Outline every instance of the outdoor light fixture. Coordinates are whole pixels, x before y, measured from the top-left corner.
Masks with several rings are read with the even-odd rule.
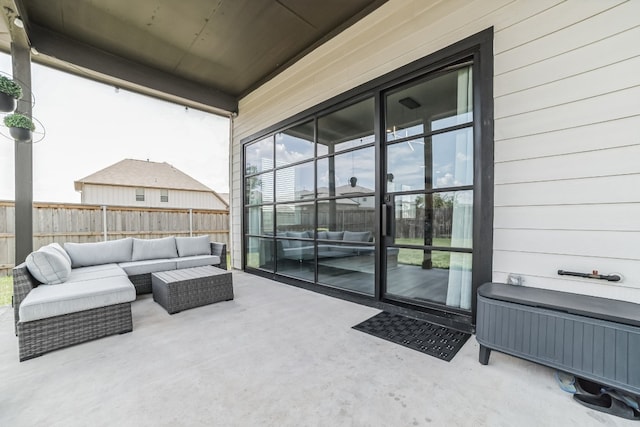
[[[19,28],[24,28],[24,23],[19,16],[14,19],[14,25]]]
[[[414,99],[410,97],[406,97],[401,99],[397,102],[410,109],[416,109],[418,108],[422,105],[419,103]]]

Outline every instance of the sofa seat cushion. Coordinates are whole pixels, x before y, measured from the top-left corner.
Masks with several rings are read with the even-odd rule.
[[[124,263],[120,263],[119,265],[126,273],[129,276],[144,274],[148,274],[156,272],[172,270],[176,269],[176,259],[152,259],[150,260],[135,261]]]
[[[309,260],[314,259],[314,246],[303,246],[299,247],[292,247],[283,249],[284,258],[295,260]]]
[[[95,265],[131,261],[133,241],[132,237],[116,240],[91,243],[78,243],[68,242],[63,245],[71,260],[73,268]]]
[[[135,286],[124,276],[115,276],[98,279],[80,280],[59,285],[41,285],[31,290],[19,306],[19,317],[21,322],[26,322],[118,304],[134,301],[136,297]]]
[[[111,277],[128,277],[124,270],[117,265],[118,264],[106,264],[93,266],[83,267],[72,269],[69,277],[68,282],[73,282]]]
[[[219,265],[221,260],[219,256],[215,255],[202,255],[198,256],[183,257],[175,259],[177,269],[197,267],[212,265]]]

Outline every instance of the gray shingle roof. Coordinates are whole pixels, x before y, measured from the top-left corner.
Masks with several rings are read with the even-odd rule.
[[[141,160],[129,159],[125,159],[121,161],[74,182],[77,191],[82,184],[97,184],[154,188],[159,188],[215,192],[211,189],[173,166],[165,162],[161,163]]]

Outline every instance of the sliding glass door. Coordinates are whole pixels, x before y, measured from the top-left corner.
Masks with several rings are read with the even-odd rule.
[[[384,245],[384,297],[416,305],[438,305],[470,311],[472,302],[472,281],[474,162],[473,101],[472,66],[465,64],[392,89],[384,93],[384,110],[385,124],[384,141],[385,175],[383,215]]]

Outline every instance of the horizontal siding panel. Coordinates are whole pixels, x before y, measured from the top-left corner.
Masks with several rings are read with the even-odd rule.
[[[538,288],[556,290],[566,292],[600,297],[636,303],[640,303],[640,291],[637,287],[605,284],[602,280],[595,283],[564,279],[562,275],[555,278],[550,278],[539,276],[523,276],[524,285]],[[494,271],[492,279],[494,282],[505,283],[509,273],[500,271]]]
[[[580,204],[635,203],[640,202],[640,191],[635,191],[631,189],[640,189],[640,174],[631,175],[595,178],[590,178],[570,180],[497,185],[494,192],[494,203],[496,207],[502,206],[553,205]]]
[[[538,110],[552,106],[565,104],[614,92],[640,85],[640,56],[633,58],[568,78],[495,98],[494,103],[494,113],[496,119]]]
[[[640,245],[636,242],[640,242],[640,232],[627,231],[623,232],[597,231],[589,231],[579,230],[575,231],[561,230],[530,230],[494,229],[494,250],[528,252],[535,252],[553,254],[560,254],[604,258],[616,258],[640,261]]]
[[[631,145],[638,142],[638,129],[640,129],[640,115],[611,121],[590,124],[578,127],[506,140],[496,141],[495,146],[494,160],[498,163],[508,161],[566,154]]]
[[[605,12],[566,28],[536,39],[532,39],[530,42],[516,48],[495,55],[494,72],[497,75],[541,61],[573,50],[638,26],[638,16],[640,16],[640,2],[634,1],[629,1]],[[574,11],[582,7],[582,2],[571,2],[575,7]],[[496,39],[496,43],[502,43]]]
[[[568,52],[564,54],[550,58],[495,76],[494,81],[494,96],[498,97],[530,88],[571,77],[640,55],[640,25],[632,29],[625,31]]]
[[[495,183],[499,184],[569,179],[632,174],[640,174],[640,143],[635,145],[555,156],[496,163],[495,168]]]
[[[619,231],[631,231],[640,232],[640,203],[632,204],[571,205],[504,207],[496,207],[494,211],[494,228],[523,229],[543,229]]]
[[[561,3],[540,13],[531,16],[530,18],[497,33],[496,41],[494,44],[494,49],[496,53],[507,51],[536,39],[540,38],[558,31],[596,15],[610,8],[620,4],[622,1],[583,0],[577,4],[571,1]]]
[[[613,120],[640,115],[640,86],[600,96],[566,104],[495,120],[495,140],[508,139],[575,127],[587,125],[592,123]]]
[[[348,29],[345,36],[334,39],[319,48],[313,55],[313,61],[304,59],[283,73],[277,83],[273,79],[241,101],[238,122],[248,115],[252,116],[252,128],[239,128],[239,139],[323,101],[447,46],[494,24],[496,19],[503,16],[502,10],[512,2],[507,0],[488,2],[480,0],[473,2],[455,0],[433,4],[422,2],[404,3],[388,3],[387,14],[377,23],[368,17],[359,24]],[[325,47],[343,43],[349,48],[324,58]],[[269,116],[260,116],[266,110]]]
[[[503,272],[539,278],[557,279],[575,282],[579,284],[586,284],[608,285],[608,287],[622,286],[634,288],[640,292],[640,263],[632,260],[610,259],[554,254],[523,252],[495,251],[493,265],[494,271]],[[604,280],[591,279],[568,276],[561,276],[557,275],[557,270],[590,273],[595,270],[600,274],[617,274],[622,276],[622,280],[618,282],[611,282]]]

